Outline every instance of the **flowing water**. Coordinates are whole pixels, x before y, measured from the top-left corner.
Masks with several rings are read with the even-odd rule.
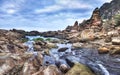
[[[66,63],[66,59],[71,61],[72,62],[79,62],[86,65],[90,68],[91,68],[92,71],[96,73],[96,75],[120,75],[120,55],[114,55],[114,56],[107,54],[98,54],[97,50],[93,49],[87,49],[83,48],[82,50],[82,48],[78,49],[72,49],[72,44],[68,43],[69,44],[61,44],[59,43],[57,44],[58,48],[54,48],[50,50],[50,55],[45,55],[44,58],[44,65],[55,64],[59,62],[59,63],[68,65],[69,66],[67,62]],[[28,51],[33,52],[34,52],[35,55],[38,53],[34,51],[33,46],[33,42],[35,42],[31,40],[34,38],[38,38],[38,36],[36,37],[27,37],[31,39],[27,42],[25,43],[27,44],[29,48]],[[64,48],[62,47],[66,47],[68,48],[67,50],[63,52],[61,52],[57,51],[61,48]]]

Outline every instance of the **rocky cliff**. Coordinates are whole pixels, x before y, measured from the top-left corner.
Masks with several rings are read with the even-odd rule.
[[[78,31],[82,31],[82,30],[91,28],[96,29],[96,27],[99,31],[99,29],[102,25],[102,18],[101,20],[100,12],[99,8],[95,8],[95,9],[92,14],[91,18],[87,20],[85,20],[81,23],[79,25],[77,21],[76,21],[73,26],[68,26],[65,30],[69,32]]]
[[[109,3],[104,3],[100,8],[100,14],[103,19],[110,19],[117,14],[120,14],[120,0],[113,0]]]

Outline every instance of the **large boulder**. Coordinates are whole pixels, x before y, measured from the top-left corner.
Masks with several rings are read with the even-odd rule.
[[[88,41],[96,39],[95,38],[94,31],[89,29],[86,29],[81,32],[80,40],[83,41]]]
[[[70,49],[68,47],[64,47],[59,49],[58,48],[58,52],[64,52],[68,49]]]
[[[13,53],[0,53],[0,75],[19,75],[17,74],[24,75],[20,73],[22,73],[22,69],[23,65],[25,62],[27,60],[33,56],[33,54],[31,53],[15,54]]]
[[[95,75],[88,67],[84,65],[79,63],[75,63],[74,66],[64,75]]]

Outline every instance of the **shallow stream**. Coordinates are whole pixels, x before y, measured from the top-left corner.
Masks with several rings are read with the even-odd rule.
[[[69,63],[66,62],[66,59],[71,61],[72,62],[79,62],[86,65],[90,68],[91,68],[92,71],[96,73],[96,75],[120,75],[120,55],[116,55],[112,56],[114,55],[104,54],[98,54],[98,51],[94,49],[87,49],[83,48],[77,49],[72,49],[72,44],[69,43],[65,44],[57,43],[58,48],[54,48],[50,50],[50,55],[45,55],[44,58],[44,65],[47,65],[54,64],[58,66],[58,62],[60,64],[65,64],[69,66]],[[36,37],[27,37],[30,39],[27,43],[26,41],[26,46],[27,44],[29,48],[28,51],[33,52],[34,52],[35,55],[37,55],[37,51],[36,53],[33,48],[33,42],[35,42],[31,40],[34,38],[38,38],[38,36]],[[64,48],[65,47],[69,48],[65,51],[61,52],[57,51],[61,48]]]

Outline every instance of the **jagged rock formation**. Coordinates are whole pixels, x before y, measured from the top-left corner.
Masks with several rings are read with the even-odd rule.
[[[70,32],[71,31],[79,31],[80,28],[78,24],[78,21],[76,21],[73,26],[68,26],[66,29],[66,31]]]
[[[86,20],[85,20],[81,23],[78,25],[78,22],[76,21],[73,26],[68,26],[65,30],[69,32],[72,31],[80,31],[86,29],[90,29],[91,28],[100,30],[102,28],[100,28],[102,25],[102,20],[101,20],[99,8],[96,8],[93,12],[93,13],[90,19]]]
[[[101,26],[102,24],[102,20],[101,20],[99,8],[96,8],[93,12],[91,19],[90,17],[90,22],[91,26]]]
[[[100,14],[103,19],[110,19],[117,14],[120,14],[120,0],[113,0],[109,3],[106,3],[101,6],[100,9]]]
[[[97,27],[101,27],[102,23],[102,20],[101,20],[99,8],[95,8],[95,10],[94,10],[92,15],[90,19],[82,22],[80,25],[80,26],[84,28],[88,28],[88,29],[92,27],[94,28]]]

